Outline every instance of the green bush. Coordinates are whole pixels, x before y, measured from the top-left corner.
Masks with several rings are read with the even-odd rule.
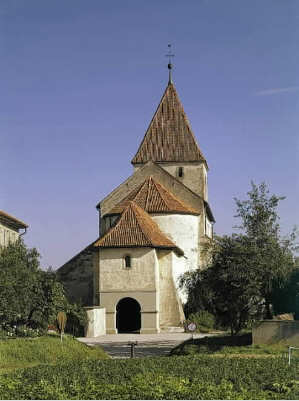
[[[70,362],[53,366],[46,365],[17,371],[10,374],[0,375],[0,393],[2,399],[299,399],[299,383],[297,375],[299,365],[297,360],[292,361],[292,366],[288,366],[286,358],[266,358],[262,359],[246,358],[218,358],[207,356],[167,357],[162,357],[126,360],[89,360],[78,363]]]
[[[67,319],[66,323],[65,332],[77,337],[83,337],[84,335],[84,329],[88,321],[86,310],[80,305],[78,304],[69,304],[66,311]]]
[[[188,331],[188,325],[191,323],[195,323],[196,327],[196,331],[202,332],[205,333],[212,329],[214,329],[215,325],[215,317],[210,313],[204,310],[198,311],[200,312],[190,314],[185,322],[184,327],[185,325],[185,330]]]

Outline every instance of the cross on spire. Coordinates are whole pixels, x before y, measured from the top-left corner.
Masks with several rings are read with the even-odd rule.
[[[172,67],[171,61],[171,57],[174,57],[175,55],[171,53],[171,46],[173,45],[169,44],[168,45],[168,52],[165,56],[169,58],[168,68],[169,72],[169,79],[168,83],[172,83],[172,77],[171,72],[173,65]]]

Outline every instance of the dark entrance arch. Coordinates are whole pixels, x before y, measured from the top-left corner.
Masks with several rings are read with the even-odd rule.
[[[127,297],[120,300],[117,305],[116,310],[116,327],[119,333],[140,332],[141,324],[141,309],[140,305],[136,300],[132,298]]]

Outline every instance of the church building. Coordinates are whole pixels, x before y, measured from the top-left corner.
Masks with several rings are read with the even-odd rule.
[[[128,332],[157,333],[164,330],[169,331],[182,326],[184,315],[182,304],[186,301],[185,296],[178,288],[179,277],[185,272],[201,268],[204,262],[203,245],[212,239],[214,218],[208,202],[207,162],[197,143],[171,77],[172,64],[169,64],[169,81],[156,111],[137,151],[131,162],[134,170],[133,174],[97,204],[99,215],[99,237],[59,269],[58,273],[71,300],[80,301],[88,308],[93,335]]]

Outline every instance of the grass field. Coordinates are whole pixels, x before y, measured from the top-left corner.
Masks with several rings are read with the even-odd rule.
[[[0,371],[1,373],[9,371],[13,369],[31,367],[38,365],[54,365],[74,361],[74,362],[93,359],[100,359],[107,358],[107,356],[101,348],[91,348],[81,343],[69,336],[64,336],[62,344],[60,341],[60,336],[50,335],[39,338],[20,338],[8,340],[0,340]]]

